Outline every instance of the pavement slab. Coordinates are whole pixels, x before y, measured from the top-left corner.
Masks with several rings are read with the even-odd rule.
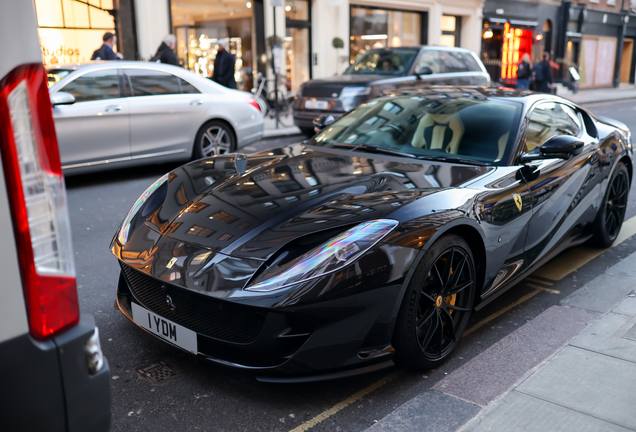
[[[367,432],[400,432],[415,431],[438,432],[449,432],[454,431],[473,417],[478,414],[481,408],[475,405],[435,391],[430,391],[419,395],[404,404],[368,429]]]
[[[509,432],[513,431],[536,432],[556,431],[563,432],[627,432],[627,429],[568,408],[553,404],[526,394],[513,391],[492,409],[465,428],[462,432]]]
[[[598,318],[596,314],[577,309],[554,306],[548,309],[531,321],[504,338],[436,384],[433,389],[484,406],[506,391],[529,371],[547,358],[584,329],[588,324]]]
[[[635,363],[636,363],[636,342],[628,338],[624,338],[623,334],[633,328],[634,322],[630,326],[626,326],[630,321],[630,317],[619,314],[610,313],[604,317],[571,343],[571,345],[584,349]],[[636,390],[636,382],[634,384]]]
[[[518,391],[600,419],[632,430],[636,430],[636,416],[634,408],[636,404],[636,392],[633,385],[625,385],[625,383],[636,383],[636,364],[630,362],[574,347],[568,346],[519,386]]]
[[[620,303],[636,286],[636,277],[632,277],[627,274],[628,265],[615,265],[609,269],[606,273],[592,280],[560,302],[561,306],[567,306],[602,313],[607,313]],[[614,274],[609,272],[614,270]]]
[[[612,312],[625,315],[632,316],[636,316],[636,295],[628,297],[624,300],[615,308],[614,308]]]

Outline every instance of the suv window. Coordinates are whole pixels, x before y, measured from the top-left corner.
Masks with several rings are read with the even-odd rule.
[[[368,51],[356,60],[356,62],[347,69],[344,74],[371,74],[394,75],[404,75],[409,69],[418,53],[419,49],[409,48],[393,48],[389,49],[374,49]]]
[[[125,71],[130,80],[132,88],[132,96],[168,95],[181,93],[180,88],[179,78],[172,74],[160,71],[139,69],[129,69]]]
[[[425,67],[429,67],[432,71],[435,74],[444,72],[441,57],[441,52],[438,50],[425,50],[422,54],[417,63],[414,70],[418,73]]]
[[[444,72],[449,73],[455,72],[478,71],[482,71],[472,54],[460,51],[444,51],[443,56]]]
[[[61,91],[67,92],[75,96],[76,102],[82,102],[116,98],[120,98],[118,73],[117,70],[105,70],[88,73],[75,79],[64,86]]]
[[[572,109],[565,105],[553,102],[546,102],[539,105],[534,109],[530,116],[526,139],[527,152],[532,153],[538,152],[538,148],[548,139],[556,135],[565,135],[578,136],[581,131],[580,123],[577,115]]]

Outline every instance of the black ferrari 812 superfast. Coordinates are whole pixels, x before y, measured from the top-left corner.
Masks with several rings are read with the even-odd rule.
[[[110,246],[122,266],[116,294],[120,310],[140,327],[183,350],[216,363],[255,371],[259,380],[296,381],[331,378],[377,369],[393,363],[414,369],[434,368],[443,362],[458,344],[473,310],[483,307],[564,249],[589,241],[603,248],[612,244],[622,227],[633,170],[631,136],[625,124],[595,115],[564,98],[506,89],[455,87],[436,87],[425,89],[408,89],[370,101],[335,122],[319,121],[322,131],[306,142],[252,155],[229,154],[197,160],[173,170],[153,183],[131,208]]]

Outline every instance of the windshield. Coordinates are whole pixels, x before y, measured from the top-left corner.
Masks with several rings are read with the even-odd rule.
[[[445,94],[409,95],[378,98],[361,106],[336,122],[313,139],[311,144],[335,147],[346,147],[366,151],[387,149],[384,153],[399,152],[423,159],[433,159],[483,164],[502,164],[509,160],[513,146],[522,106],[518,103],[466,93],[455,96]]]
[[[47,84],[49,88],[51,87],[61,80],[73,71],[72,69],[51,69],[47,71]]]
[[[392,48],[390,49],[374,49],[368,51],[356,60],[354,64],[347,69],[344,74],[358,75],[369,74],[394,75],[399,76],[407,73],[420,50],[413,48]]]

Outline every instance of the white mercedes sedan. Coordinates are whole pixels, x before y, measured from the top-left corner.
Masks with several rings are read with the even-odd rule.
[[[263,132],[263,117],[252,94],[227,88],[179,67],[157,63],[118,61],[114,62],[96,62],[52,67],[47,70],[62,167],[66,175],[152,163],[176,162],[234,152],[239,148],[260,140]]]

